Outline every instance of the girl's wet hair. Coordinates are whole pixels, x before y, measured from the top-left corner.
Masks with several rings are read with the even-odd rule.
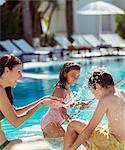
[[[114,82],[112,77],[111,74],[101,69],[98,69],[94,70],[94,71],[89,79],[89,83],[88,81],[89,87],[94,87],[92,88],[96,89],[96,83],[100,84],[102,87],[106,87],[106,88],[110,86],[114,86]]]
[[[0,58],[0,76],[2,76],[4,72],[5,68],[6,67],[7,67],[11,70],[17,65],[22,64],[21,60],[18,58],[14,56],[10,55],[6,55]],[[11,87],[6,87],[5,90],[9,100],[10,100],[11,104],[13,104],[13,98],[11,90]]]
[[[62,66],[59,76],[59,80],[57,84],[56,85],[60,84],[64,89],[66,89],[65,85],[67,81],[67,79],[64,74],[66,73],[66,74],[72,70],[80,70],[80,65],[74,62],[70,61],[68,62],[67,62]]]

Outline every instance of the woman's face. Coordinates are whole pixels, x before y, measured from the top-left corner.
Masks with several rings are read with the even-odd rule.
[[[70,71],[69,71],[66,76],[67,80],[67,83],[71,86],[75,84],[78,79],[80,74],[80,70],[75,69]]]
[[[18,65],[16,65],[13,69],[8,71],[8,77],[9,83],[11,87],[15,87],[16,85],[17,80],[21,79],[22,77],[22,65],[20,64]]]

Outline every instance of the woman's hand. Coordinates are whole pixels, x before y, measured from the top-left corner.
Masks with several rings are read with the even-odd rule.
[[[63,101],[62,103],[62,98],[58,98],[53,96],[49,96],[42,98],[40,101],[41,108],[43,106],[45,106],[54,108],[58,108],[63,107],[64,103]]]

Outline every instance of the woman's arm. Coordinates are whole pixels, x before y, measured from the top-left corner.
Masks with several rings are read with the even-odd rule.
[[[44,101],[43,99],[39,101],[39,102],[35,104],[25,112],[23,114],[19,115],[17,115],[17,114],[12,105],[11,105],[9,100],[4,89],[5,88],[0,87],[0,93],[1,97],[0,102],[0,109],[5,117],[6,118],[7,118],[10,123],[15,127],[18,127],[19,126],[25,121],[39,108],[43,106],[57,107],[58,108],[63,106],[61,105],[64,105],[59,102],[55,100],[59,100],[58,99],[53,97],[52,96],[50,100],[49,96],[48,98],[44,98]]]
[[[38,104],[40,100],[39,100],[37,101],[36,101],[30,104],[23,107],[17,108],[14,107],[15,112],[19,115],[25,112],[33,107],[37,104]]]
[[[98,105],[94,113],[92,118],[91,119],[89,123],[78,137],[74,143],[71,147],[70,150],[75,150],[82,144],[86,145],[87,144],[87,140],[88,140],[90,136],[93,131],[97,126],[101,120],[103,116],[106,112],[108,109],[107,103],[107,99],[102,99],[104,100],[99,101]]]
[[[31,116],[29,115],[31,115],[37,110],[39,105],[38,106],[34,105],[34,106],[31,110],[30,109],[28,113],[25,112],[25,114],[23,114],[19,116],[18,116],[13,107],[10,103],[9,99],[8,98],[4,89],[5,88],[0,87],[0,96],[1,94],[0,103],[0,109],[5,117],[6,118],[7,118],[10,123],[15,127],[18,127],[19,126]]]
[[[45,96],[47,97],[44,97],[30,104],[23,107],[17,108],[14,107],[14,109],[18,115],[19,115],[29,110],[29,109],[33,109],[31,108],[38,104],[39,104],[41,100],[41,103],[44,99],[49,98],[49,96]],[[50,96],[50,98],[51,98],[51,97]]]

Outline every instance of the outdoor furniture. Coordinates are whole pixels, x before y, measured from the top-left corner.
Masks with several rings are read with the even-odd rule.
[[[0,45],[5,51],[6,49],[6,54],[12,54],[19,57],[20,56],[22,55],[22,51],[9,40],[3,40],[5,41],[0,41]]]
[[[103,41],[105,41],[105,43],[110,45],[115,49],[116,49],[119,54],[119,50],[123,50],[125,47],[125,40],[122,39],[118,34],[114,33],[110,34],[101,34],[100,36]]]
[[[62,35],[57,35],[55,36],[54,37],[55,41],[64,49],[68,49],[68,46],[73,44],[68,40],[66,36]]]
[[[88,35],[83,35],[83,38],[94,48],[98,47],[99,45],[100,47],[100,42],[95,36],[91,34],[86,34]]]
[[[91,52],[91,45],[86,41],[84,39],[82,36],[83,35],[77,35],[79,34],[75,35],[72,35],[72,37],[77,44],[77,46],[85,48],[85,50],[90,50]]]
[[[8,54],[6,51],[0,51],[0,57],[2,57]]]
[[[105,49],[107,52],[108,53],[110,52],[108,50],[111,48],[112,48],[112,46],[103,42],[99,42],[101,41],[99,40],[92,34],[86,34],[88,35],[83,35],[83,38],[95,49],[100,50],[101,56]]]
[[[64,58],[65,56],[69,56],[70,54],[70,50],[71,52],[74,48],[72,44],[67,38],[65,35],[56,35],[55,34],[54,39],[57,43],[61,50],[61,52],[60,52],[62,57]]]
[[[13,43],[22,50],[24,56],[25,55],[37,55],[38,57],[38,61],[40,61],[40,57],[42,56],[47,57],[49,57],[51,60],[53,56],[53,52],[49,50],[36,50],[27,42],[23,39],[18,39],[20,40],[12,40]]]
[[[84,57],[87,51],[91,52],[92,49],[91,48],[86,42],[86,45],[84,40],[84,44],[82,41],[81,43],[77,41],[74,37],[75,37],[74,34],[71,38],[70,36],[70,40],[72,41],[71,43],[65,35],[57,35],[56,37],[55,35],[55,40],[61,45],[65,53],[66,50],[70,56],[71,57],[76,57],[74,58],[79,57]]]

